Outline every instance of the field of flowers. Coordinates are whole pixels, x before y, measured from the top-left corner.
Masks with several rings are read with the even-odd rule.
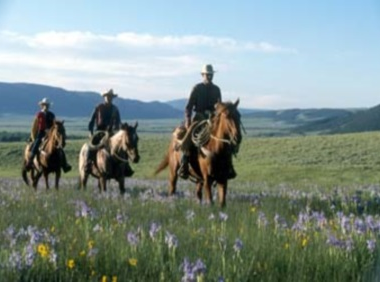
[[[195,200],[193,184],[181,181],[178,195],[172,198],[166,197],[166,183],[162,180],[149,180],[127,179],[127,194],[121,196],[115,183],[111,182],[111,187],[107,193],[100,194],[92,181],[87,191],[76,191],[76,178],[62,178],[60,191],[40,189],[36,192],[24,185],[19,179],[2,178],[0,182],[0,281],[239,281],[379,281],[380,188],[376,186],[361,186],[349,191],[339,188],[327,192],[317,186],[307,192],[285,185],[279,185],[274,189],[269,190],[259,184],[235,183],[228,196],[227,208],[222,210],[216,206],[199,205]]]

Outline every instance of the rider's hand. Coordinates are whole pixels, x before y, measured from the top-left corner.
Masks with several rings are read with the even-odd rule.
[[[185,127],[188,129],[190,126],[190,120],[187,119],[185,122]]]

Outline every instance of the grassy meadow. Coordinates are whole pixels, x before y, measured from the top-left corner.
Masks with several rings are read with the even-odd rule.
[[[134,176],[126,180],[127,193],[121,197],[115,183],[111,181],[109,192],[100,194],[93,179],[85,192],[77,189],[77,160],[80,147],[86,140],[83,122],[67,121],[66,131],[76,137],[67,141],[66,153],[74,171],[63,175],[59,191],[46,191],[41,180],[37,191],[24,185],[20,175],[21,161],[24,142],[0,142],[0,281],[277,281],[378,281],[380,277],[379,259],[380,205],[380,157],[380,132],[358,134],[269,137],[259,137],[255,130],[270,131],[269,122],[243,121],[247,131],[237,157],[234,162],[238,177],[229,182],[226,209],[216,206],[199,205],[195,200],[193,183],[180,180],[177,197],[167,197],[167,171],[154,178],[153,172],[167,150],[171,130],[178,121],[139,121],[139,135],[140,163],[131,165],[135,171]],[[288,126],[271,125],[276,132],[286,132]],[[27,127],[19,126],[19,131],[26,131]]]

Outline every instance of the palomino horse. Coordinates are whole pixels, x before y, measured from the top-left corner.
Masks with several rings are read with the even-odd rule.
[[[30,149],[31,144],[27,144],[24,153],[24,158],[22,170],[22,176],[25,183],[29,186],[32,181],[32,186],[36,189],[40,178],[43,174],[45,181],[46,189],[49,189],[49,182],[48,175],[51,173],[55,173],[55,188],[58,189],[59,187],[59,182],[61,174],[61,165],[62,151],[65,146],[66,142],[66,135],[64,125],[64,121],[55,120],[47,135],[42,142],[42,148],[33,161],[33,166],[29,171],[26,167],[28,160]]]
[[[191,140],[187,134],[181,141],[178,132],[182,130],[176,127],[166,155],[154,173],[157,174],[169,166],[169,195],[175,194],[178,177],[178,171],[180,164],[181,152],[178,148],[185,145],[188,141],[196,144],[191,152],[189,161],[190,165],[190,176],[197,182],[196,194],[200,203],[202,200],[202,187],[205,191],[206,201],[211,204],[213,203],[212,190],[212,185],[216,182],[218,189],[219,203],[222,208],[226,205],[226,197],[228,180],[227,176],[232,162],[232,156],[237,153],[241,140],[242,140],[240,114],[237,109],[239,99],[235,103],[229,102],[224,103],[220,102],[215,105],[215,115],[209,120],[192,124],[188,131],[191,135]],[[195,129],[206,122],[207,127],[202,127],[201,131]]]
[[[99,180],[98,184],[100,192],[107,190],[107,180],[111,179],[115,179],[119,184],[120,193],[125,193],[125,183],[124,185],[126,164],[129,160],[136,164],[139,160],[137,127],[138,123],[136,122],[134,126],[131,126],[127,123],[123,123],[120,130],[110,137],[108,137],[108,132],[103,132],[104,136],[99,145],[94,147],[92,143],[86,143],[82,146],[79,157],[80,188],[86,188],[88,178],[90,174]],[[88,158],[90,154],[89,150],[96,150],[95,160],[91,165],[90,172],[86,167],[88,162]]]

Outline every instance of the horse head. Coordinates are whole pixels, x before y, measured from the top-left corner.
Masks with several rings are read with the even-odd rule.
[[[122,161],[123,157],[118,155],[118,151],[123,150],[126,154],[128,159],[134,163],[138,163],[140,158],[138,148],[138,143],[139,137],[138,139],[137,130],[138,124],[137,122],[132,126],[127,123],[122,123],[121,128],[111,139],[119,140],[115,142],[114,141],[115,145],[111,149],[111,154]],[[126,161],[128,160],[123,160]]]
[[[230,102],[219,102],[215,104],[215,114],[213,118],[213,121],[215,133],[216,136],[225,142],[230,144],[234,152],[236,153],[242,140],[241,123],[241,116],[237,108],[239,103],[239,98],[234,103]]]
[[[50,152],[51,152],[56,148],[64,148],[66,144],[66,133],[64,125],[64,121],[55,120],[47,135],[47,144],[46,149]]]

